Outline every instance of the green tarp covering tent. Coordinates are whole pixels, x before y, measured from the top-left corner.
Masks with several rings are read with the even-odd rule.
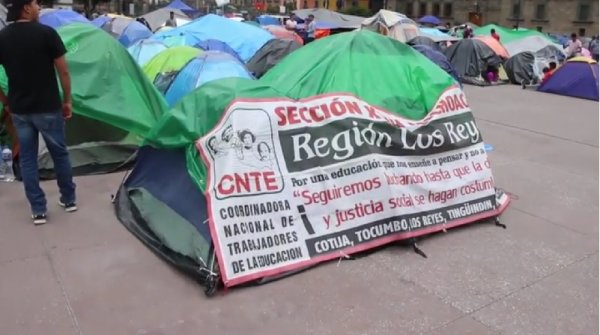
[[[107,172],[119,167],[131,158],[139,144],[167,108],[164,99],[146,77],[124,47],[108,34],[91,25],[74,23],[59,28],[58,32],[68,51],[67,58],[72,84],[73,118],[67,122],[67,142],[73,167],[76,174]],[[40,142],[39,168],[42,177],[52,177],[52,161],[41,140]],[[0,74],[0,84],[4,90],[8,90],[6,76],[3,70]]]
[[[511,57],[523,52],[528,52],[535,53],[544,48],[551,47],[555,49],[557,54],[563,53],[561,45],[555,43],[548,35],[535,30],[523,29],[516,30],[492,24],[491,24],[477,28],[473,31],[476,36],[489,36],[491,29],[495,29],[496,33],[500,36],[501,42]]]
[[[404,138],[434,148],[435,153],[470,151],[474,156],[471,161],[483,163],[486,158],[480,136],[461,89],[447,73],[409,46],[370,31],[353,31],[318,40],[290,55],[258,81],[238,78],[222,79],[205,84],[186,96],[161,118],[140,149],[136,165],[119,189],[115,202],[117,216],[126,227],[154,252],[207,287],[207,294],[213,293],[221,280],[227,286],[253,282],[263,282],[299,271],[319,262],[393,241],[424,234],[498,214],[504,206],[498,205],[489,170],[474,173],[464,180],[421,185],[401,188],[417,192],[464,186],[477,180],[487,180],[485,190],[473,190],[467,203],[444,199],[445,205],[479,208],[476,216],[471,209],[457,222],[455,216],[442,221],[448,225],[426,223],[428,229],[402,228],[408,218],[398,219],[395,232],[388,231],[368,245],[356,242],[358,248],[340,246],[313,258],[305,248],[312,248],[305,231],[320,219],[314,208],[299,206],[303,202],[286,189],[281,193],[270,193],[227,198],[230,205],[217,210],[219,199],[216,189],[231,189],[234,184],[215,177],[215,173],[235,174],[240,190],[259,184],[259,178],[245,181],[240,168],[259,169],[272,173],[276,163],[282,175],[266,183],[283,182],[291,188],[290,176],[296,161],[288,159],[299,147],[283,145],[298,136],[298,131],[308,131],[301,136],[337,136],[332,147],[349,153],[350,148],[342,146],[341,137],[361,143],[376,143],[372,136],[384,136],[383,129],[406,134],[394,136],[394,142]],[[349,157],[333,165],[327,159],[338,159],[322,148],[326,140],[319,139],[315,144],[323,158],[310,162],[308,170],[335,174],[338,169],[351,171],[357,163],[364,170],[368,164],[396,159],[417,162],[424,158],[411,151],[414,146],[401,144],[383,153],[373,148],[361,152],[364,158]],[[342,186],[353,178],[360,183],[367,175],[350,175],[329,182],[313,183],[316,188]],[[343,203],[330,199],[333,204],[322,207],[322,214],[331,213],[357,199],[349,198]],[[471,135],[467,135],[465,126],[459,126],[466,143],[445,133],[459,123],[466,123]],[[233,273],[229,256],[257,253],[235,263]],[[390,195],[398,192],[387,187],[380,192],[368,194],[371,198]],[[385,170],[373,167],[373,178],[379,184]],[[308,124],[289,129],[281,129],[286,122]],[[284,222],[269,216],[273,211],[285,216]],[[301,245],[291,250],[283,250],[282,243]],[[220,168],[214,167],[217,157],[227,160]],[[315,234],[322,234],[325,225],[314,225]],[[328,101],[329,105],[309,106],[312,101]],[[476,206],[475,199],[481,196],[487,207]],[[223,233],[235,236],[235,241],[223,241]],[[238,223],[225,224],[228,217],[239,217]],[[274,203],[261,202],[262,196],[271,197]],[[382,215],[398,215],[398,211],[386,210]],[[356,117],[341,115],[344,108]],[[361,128],[365,140],[356,139]],[[303,172],[296,170],[294,176],[301,176]],[[300,255],[305,261],[295,263]]]

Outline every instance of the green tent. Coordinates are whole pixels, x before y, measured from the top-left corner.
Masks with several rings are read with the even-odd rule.
[[[68,51],[66,56],[72,82],[73,118],[67,122],[67,142],[75,174],[82,174],[106,172],[121,167],[131,159],[137,147],[167,108],[165,101],[121,44],[105,32],[87,24],[72,23],[59,28],[58,32]],[[40,141],[39,169],[41,177],[52,177],[52,161],[42,141]],[[6,73],[0,72],[0,84],[4,90],[8,90]]]
[[[551,40],[549,36],[543,33],[534,30],[522,28],[518,30],[493,24],[490,24],[474,29],[474,34],[477,36],[490,36],[491,29],[495,29],[497,34],[501,37],[501,43],[505,44],[513,42],[527,37],[538,36],[546,39],[551,42]]]
[[[491,29],[495,29],[500,36],[501,42],[511,57],[524,52],[538,53],[542,50],[545,50],[544,54],[552,54],[554,59],[560,59],[564,58],[564,52],[562,46],[554,42],[548,35],[535,30],[520,28],[519,30],[515,30],[491,24],[474,30],[475,35],[482,36],[489,36]]]
[[[201,54],[203,51],[197,48],[186,46],[175,46],[161,52],[155,56],[142,67],[144,72],[151,82],[154,82],[159,74],[179,71],[183,67],[191,60]]]
[[[402,228],[400,222],[409,218],[392,210],[388,215],[397,215],[397,233],[388,233],[388,239],[375,239],[372,244],[355,247],[329,244],[319,257],[285,267],[266,263],[289,260],[303,253],[301,249],[285,250],[280,247],[269,255],[232,263],[227,258],[241,253],[258,252],[279,243],[293,243],[294,236],[315,235],[309,231],[324,215],[337,211],[333,206],[311,207],[322,212],[306,214],[299,195],[289,195],[289,184],[304,182],[292,179],[305,171],[330,172],[333,180],[319,182],[312,178],[311,184],[335,189],[347,182],[354,164],[362,158],[330,156],[323,146],[328,141],[318,138],[314,143],[320,156],[305,166],[295,165],[296,159],[289,159],[299,147],[289,142],[306,132],[314,136],[335,136],[333,150],[350,151],[340,141],[341,137],[361,143],[382,143],[384,128],[394,133],[394,141],[408,138],[433,147],[431,154],[457,159],[455,154],[468,152],[475,155],[471,162],[484,161],[485,153],[480,136],[461,89],[447,73],[409,46],[370,31],[355,31],[336,35],[316,41],[288,56],[258,81],[238,78],[222,79],[205,84],[185,97],[160,119],[140,149],[136,165],[122,185],[115,200],[116,216],[129,230],[158,255],[187,273],[207,287],[207,293],[213,293],[219,280],[230,286],[246,282],[263,282],[304,269],[319,262],[386,243],[445,229],[443,222],[452,226],[499,214],[503,207],[497,204],[494,187],[478,190],[468,188],[472,200],[476,192],[493,206],[475,215],[473,211],[482,207],[471,202],[457,204],[446,198],[456,206],[471,206],[468,213],[457,209],[454,215],[462,215],[461,220],[451,217],[427,222],[427,229],[419,229],[413,218],[414,228]],[[265,169],[269,171],[279,171],[281,176],[267,182],[288,182],[288,189],[267,195],[276,203],[270,206],[259,199],[241,197],[219,198],[218,190],[233,187],[231,183],[214,175],[233,173],[243,165],[254,169]],[[371,168],[382,179],[384,172],[376,160],[394,158],[410,161],[412,171],[430,163],[415,157],[414,145],[398,143],[398,147],[385,153],[367,150],[359,168]],[[394,194],[399,190],[419,192],[451,187],[467,187],[474,179],[463,180],[411,186],[369,194],[370,198]],[[275,210],[287,211],[273,222],[251,223],[238,229],[226,223],[227,217],[239,217],[238,221],[261,220],[269,213]],[[438,140],[448,131],[446,146],[420,138],[430,132]],[[245,180],[240,172],[236,183],[241,190],[260,185]],[[478,178],[492,180],[490,170],[480,170]],[[261,238],[258,231],[275,229],[277,234]],[[237,242],[222,242],[223,234],[236,235]],[[249,269],[267,266],[271,272],[253,272]],[[228,161],[222,167],[216,167],[217,156]],[[227,201],[228,207],[215,210],[218,201]],[[432,173],[431,179],[452,178]],[[343,160],[332,163],[325,156]],[[293,219],[294,226],[280,224]],[[326,201],[317,194],[313,201]],[[264,208],[266,214],[251,214]],[[282,227],[289,227],[288,236]],[[306,125],[291,126],[304,121]],[[411,212],[419,207],[409,206]],[[348,201],[336,205],[344,207]],[[460,129],[458,136],[453,129]]]

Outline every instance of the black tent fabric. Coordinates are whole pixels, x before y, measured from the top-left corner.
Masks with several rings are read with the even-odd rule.
[[[279,62],[286,56],[302,46],[293,40],[273,39],[268,42],[250,59],[246,65],[249,71],[253,73],[255,77],[259,78]]]
[[[511,83],[516,84],[529,83],[533,83],[537,80],[537,76],[534,71],[533,67],[535,60],[535,55],[530,52],[522,52],[515,55],[508,59],[505,64],[505,69],[508,77]]]
[[[430,38],[425,36],[417,36],[409,41],[407,44],[413,46],[422,45],[427,46],[441,52],[443,50],[442,49],[439,44],[434,41]]]
[[[498,57],[494,51],[483,42],[478,40],[469,38],[460,40],[444,51],[448,59],[454,67],[461,78],[462,82],[482,86],[488,85],[483,78],[482,75],[488,67],[498,67],[502,64],[502,60]]]
[[[550,45],[536,51],[535,56],[539,58],[547,59],[551,61],[556,61],[560,62],[564,61],[566,57],[565,56],[563,52],[558,48],[554,46]]]

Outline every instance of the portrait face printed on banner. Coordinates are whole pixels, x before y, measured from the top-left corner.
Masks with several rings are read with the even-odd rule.
[[[204,142],[205,149],[212,161],[212,166],[215,185],[215,196],[219,199],[234,197],[252,196],[260,194],[277,193],[283,189],[283,179],[275,152],[275,148],[272,121],[266,111],[259,109],[235,109],[229,113],[219,127],[212,131],[210,135]]]

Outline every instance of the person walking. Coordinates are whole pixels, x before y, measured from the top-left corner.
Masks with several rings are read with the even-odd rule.
[[[37,162],[39,134],[42,136],[54,163],[54,168],[60,193],[59,205],[69,212],[77,211],[75,191],[76,186],[73,181],[72,170],[65,138],[65,121],[72,117],[71,86],[67,64],[65,59],[66,49],[57,32],[52,28],[39,23],[40,8],[36,0],[5,0],[7,11],[7,21],[11,23],[0,32],[0,63],[5,69],[8,79],[8,98],[0,88],[0,100],[11,117],[20,147],[20,156],[19,160],[25,193],[31,207],[33,223],[37,225],[46,223],[47,203],[45,195],[39,184],[39,175]],[[56,78],[57,71],[61,83],[63,94],[62,102]]]

